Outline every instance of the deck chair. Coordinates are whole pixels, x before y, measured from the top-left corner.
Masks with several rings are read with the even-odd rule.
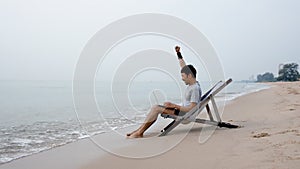
[[[177,126],[182,123],[191,122],[201,123],[210,125],[214,125],[219,127],[234,128],[238,128],[239,126],[224,122],[222,122],[215,100],[215,95],[217,94],[230,83],[232,82],[232,79],[229,79],[225,82],[220,81],[217,83],[201,97],[200,102],[192,110],[186,113],[182,116],[171,115],[165,114],[161,114],[161,117],[174,119],[173,121],[162,130],[161,131],[162,133],[158,136],[164,136],[172,130]],[[206,108],[209,118],[209,120],[205,119],[196,118],[204,108]],[[210,102],[214,110],[215,120],[214,118],[209,104]]]

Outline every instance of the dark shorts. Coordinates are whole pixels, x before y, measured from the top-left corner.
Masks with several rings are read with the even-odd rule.
[[[158,106],[166,109],[169,110],[174,110],[174,114],[178,116],[182,116],[186,113],[179,111],[181,110],[179,110],[175,108],[166,108],[165,106],[161,105]]]

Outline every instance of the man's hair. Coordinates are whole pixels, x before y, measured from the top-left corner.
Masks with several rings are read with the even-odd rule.
[[[181,73],[185,73],[187,75],[191,74],[195,79],[196,77],[197,72],[196,69],[192,66],[194,65],[187,65],[185,66],[181,69]]]

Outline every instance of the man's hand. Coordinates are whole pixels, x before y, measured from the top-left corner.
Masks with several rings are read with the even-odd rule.
[[[177,53],[180,52],[180,47],[179,46],[175,46],[175,50]]]
[[[164,105],[166,108],[175,108],[175,104],[174,104],[170,102],[165,102]]]
[[[183,59],[183,58],[180,52],[180,48],[181,47],[177,46],[175,48],[176,54],[177,52],[178,59]]]

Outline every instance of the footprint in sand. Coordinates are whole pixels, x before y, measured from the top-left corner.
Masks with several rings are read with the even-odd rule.
[[[252,136],[254,138],[258,138],[270,136],[270,134],[268,133],[263,132]]]
[[[289,90],[288,88],[288,94],[292,94],[296,95],[300,94],[298,90],[290,88]]]
[[[299,134],[299,130],[295,129],[289,129],[291,130],[287,130],[275,133],[276,134],[281,134],[292,133]]]

